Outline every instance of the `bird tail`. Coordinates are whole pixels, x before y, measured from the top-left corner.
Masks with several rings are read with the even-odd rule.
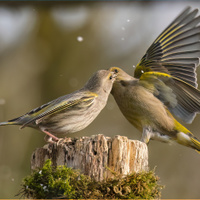
[[[14,122],[6,121],[8,122],[0,122],[0,126],[13,125],[20,125],[18,123]]]
[[[200,142],[196,137],[192,137],[190,138],[195,147],[194,147],[196,151],[200,154]]]
[[[17,117],[19,118],[15,118],[11,120],[4,122],[0,122],[0,126],[13,125],[22,125],[23,123],[24,122],[20,119],[23,117]]]
[[[3,126],[10,125],[9,122],[0,122],[0,126]]]
[[[180,144],[190,147],[194,149],[199,153],[200,153],[200,140],[198,139],[193,135],[192,134],[191,132],[183,133],[185,132],[179,132],[177,135],[177,142]]]

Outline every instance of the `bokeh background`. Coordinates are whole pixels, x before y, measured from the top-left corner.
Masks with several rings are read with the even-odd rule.
[[[0,2],[0,122],[19,116],[36,107],[60,96],[81,88],[92,74],[99,69],[107,69],[112,66],[118,66],[133,75],[133,66],[138,62],[152,42],[171,21],[188,5],[194,8],[200,8],[200,2],[186,1],[165,1],[127,2],[69,2],[7,3]],[[200,198],[200,155],[193,150],[176,144],[170,145],[152,141],[149,145],[149,163],[150,169],[156,168],[156,174],[160,177],[160,181],[165,187],[162,192],[162,198]],[[28,128],[21,130],[17,126],[0,127],[0,198],[16,198],[22,180],[25,176],[30,174],[30,160],[32,152],[37,148],[44,145],[44,133]],[[121,135],[127,136],[132,139],[140,139],[141,135],[136,129],[127,122],[120,112],[112,96],[110,96],[107,106],[90,126],[84,130],[70,136],[75,137],[98,134],[104,134],[108,136]],[[200,139],[200,119],[198,115],[191,125],[185,125]],[[197,71],[200,77],[200,67]]]

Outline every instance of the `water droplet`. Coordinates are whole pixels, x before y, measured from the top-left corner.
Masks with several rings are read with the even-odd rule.
[[[82,36],[78,36],[77,39],[77,41],[82,42],[83,41],[83,37]]]

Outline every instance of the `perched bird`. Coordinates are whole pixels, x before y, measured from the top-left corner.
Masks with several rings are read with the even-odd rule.
[[[166,142],[175,141],[180,144],[190,147],[200,152],[200,141],[187,129],[177,121],[174,117],[175,116],[187,123],[191,123],[195,117],[196,113],[200,112],[200,92],[197,88],[196,68],[199,64],[200,52],[200,26],[198,25],[200,21],[200,16],[196,16],[198,9],[191,11],[189,7],[188,7],[160,34],[150,47],[137,65],[135,70],[134,77],[129,75],[121,69],[116,67],[111,67],[109,71],[117,73],[117,77],[113,85],[113,88],[111,92],[121,111],[128,121],[139,130],[142,131],[142,141],[148,144],[150,139]]]
[[[27,127],[31,127],[42,131],[47,134],[45,138],[46,141],[51,142],[60,140],[55,136],[64,136],[69,133],[73,133],[81,130],[88,126],[98,115],[105,106],[113,84],[116,74],[107,70],[99,70],[92,76],[82,89],[76,91],[70,94],[65,95],[58,98],[39,107],[32,110],[24,115],[6,122],[1,122],[0,126],[7,125],[20,125],[22,128]]]

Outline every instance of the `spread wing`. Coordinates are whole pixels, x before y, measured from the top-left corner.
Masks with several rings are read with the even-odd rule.
[[[162,101],[173,114],[180,118],[187,123],[191,123],[196,115],[196,113],[200,112],[200,90],[199,90],[187,83],[178,78],[172,76],[165,73],[155,72],[145,72],[140,78],[140,83],[144,87],[151,91],[156,97]]]
[[[78,93],[74,93],[69,95],[63,96],[59,98],[41,106],[33,110],[21,117],[24,122],[24,118],[29,119],[20,127],[22,128],[26,127],[29,124],[44,117],[52,115],[62,111],[65,110],[75,109],[79,107],[89,107],[92,103],[93,105],[94,99],[98,96],[96,93],[88,92],[86,93],[82,92]]]
[[[146,53],[136,67],[134,77],[138,78],[145,72],[153,71],[158,72],[166,73],[172,75],[172,76],[182,80],[187,83],[197,88],[196,68],[199,64],[200,52],[200,26],[198,25],[200,21],[200,16],[196,16],[198,11],[197,9],[190,11],[190,7],[188,7],[162,32],[149,48]]]

